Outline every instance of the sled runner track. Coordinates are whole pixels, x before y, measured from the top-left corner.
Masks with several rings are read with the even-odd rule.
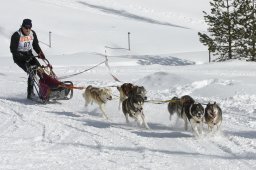
[[[194,149],[198,154],[201,154],[212,158],[211,163],[215,162],[217,167],[219,167],[216,169],[224,169],[221,167],[224,167],[226,163],[226,159],[230,161],[231,164],[235,164],[240,169],[253,169],[256,167],[253,167],[253,163],[255,160],[255,156],[254,158],[246,159],[246,156],[242,154],[234,153],[236,149],[240,151],[241,150],[240,146],[236,146],[232,141],[230,141],[225,137],[219,137],[214,136],[210,137],[202,137],[198,139],[191,138],[191,140],[180,139],[184,145],[183,147],[188,148],[188,150]],[[225,141],[226,142],[222,143],[224,139]],[[211,151],[210,153],[207,151]]]
[[[2,136],[6,134],[7,133],[9,132],[7,131],[12,131],[10,130],[15,128],[15,125],[17,120],[17,116],[11,116],[9,117],[5,120],[5,121],[1,123],[0,130],[0,136]]]
[[[4,100],[0,99],[1,104],[2,102],[1,106],[5,106],[7,103],[7,106],[5,107],[1,107],[0,113],[5,114],[6,116],[6,120],[4,120],[1,124],[0,128],[1,132],[0,131],[1,136],[2,136],[10,131],[17,128],[17,126],[16,124],[18,120],[20,120],[24,122],[23,116],[12,108],[9,103]]]
[[[256,153],[255,146],[251,145],[245,143],[241,144],[233,137],[235,136],[226,136],[228,137],[223,137],[223,139],[222,140],[218,142],[213,140],[211,142],[221,149],[222,150],[238,161],[239,161],[248,167],[248,168],[253,169],[255,168],[253,164],[253,163],[256,159]],[[244,159],[241,159],[242,158]]]
[[[214,148],[210,150],[220,150],[227,155],[222,157],[226,157],[228,159],[235,160],[239,165],[247,167],[245,168],[247,169],[253,169],[253,162],[256,158],[255,157],[255,150],[253,151],[249,150],[252,148],[244,145],[238,144],[238,143],[234,141],[232,136],[226,136],[222,135],[220,136],[216,135],[218,136],[213,136],[209,138],[209,142],[211,142],[206,146],[208,147],[212,147]],[[203,139],[202,143],[203,142],[208,142]],[[254,154],[254,158],[253,156]]]
[[[85,147],[90,150],[91,149],[96,150],[98,154],[103,155],[101,154],[107,155],[112,154],[112,151],[115,151],[117,155],[121,155],[120,151],[121,152],[125,151],[126,152],[137,152],[142,153],[143,157],[142,162],[146,156],[145,151],[145,145],[140,143],[136,141],[137,136],[133,133],[129,133],[129,136],[126,135],[127,131],[126,129],[122,129],[119,127],[113,127],[110,122],[103,121],[102,118],[96,118],[91,119],[89,115],[88,120],[86,117],[79,117],[79,118],[81,122],[81,118],[86,118],[84,121],[86,127],[82,128],[79,125],[79,123],[75,124],[65,124],[63,125],[67,127],[73,129],[71,133],[72,134],[70,140],[74,134],[75,138],[70,142],[72,143],[65,143],[68,145],[74,145],[81,146]],[[76,134],[79,133],[84,134],[81,136],[89,136],[91,137],[85,140],[87,141],[82,141],[78,143],[73,140],[82,135],[80,135]],[[107,135],[105,131],[103,135],[101,129],[104,128],[109,128],[108,134]],[[116,142],[118,142],[121,146],[123,142],[123,147],[116,147]],[[112,163],[117,164],[119,163],[114,161],[115,162]],[[113,138],[113,137],[117,137],[118,138]]]
[[[16,124],[18,120],[20,120],[24,123],[28,123],[29,124],[33,127],[39,128],[39,130],[41,125],[42,129],[42,141],[44,140],[45,136],[45,125],[38,121],[34,120],[26,120],[26,118],[12,107],[10,106],[16,105],[20,105],[14,102],[4,102],[2,99],[1,101],[2,103],[8,105],[5,107],[5,111],[7,107],[8,108],[10,109],[8,110],[15,114],[9,115],[13,118],[10,118],[6,121],[5,121],[4,125],[2,125],[1,129],[5,129],[0,131],[2,132],[0,133],[4,134],[3,132],[8,130],[9,128],[9,126],[15,126],[13,127],[18,128],[18,125],[14,125]],[[2,113],[6,113],[6,110],[5,112]],[[8,112],[7,113],[8,115]],[[17,119],[18,118],[20,119]],[[5,128],[2,128],[3,127]]]
[[[87,128],[82,128],[78,125],[80,124],[69,124],[63,123],[62,125],[70,129],[68,135],[66,135],[64,143],[63,140],[53,141],[51,141],[51,146],[48,147],[47,150],[54,150],[61,147],[71,146],[84,147],[90,150],[90,149],[97,150],[97,154],[100,155],[100,154],[105,152],[104,149],[104,143],[103,145],[101,141],[108,140],[106,138],[103,140],[104,136],[100,135],[97,130],[96,130],[92,132],[86,129]],[[80,136],[87,136],[84,134],[89,134],[87,135],[91,137],[84,140],[80,141],[82,142],[76,142],[78,141]]]
[[[1,103],[6,104],[9,106],[5,108],[9,108],[11,112],[15,113],[15,115],[16,115],[23,121],[24,121],[23,116],[22,114],[21,114],[12,107],[13,104],[14,103],[6,100],[0,99]]]
[[[8,109],[12,112],[10,113],[14,113],[12,117],[14,118],[9,120],[9,122],[17,123],[17,117],[23,122],[32,126],[33,127],[40,129],[41,133],[41,141],[44,142],[53,140],[49,136],[47,140],[47,136],[49,132],[47,132],[46,126],[44,122],[36,121],[38,120],[34,118],[34,116],[38,116],[38,113],[40,113],[40,110],[35,112],[34,113],[36,114],[31,116],[33,117],[30,117],[31,115],[30,111],[26,112],[29,113],[29,114],[25,116],[20,114],[18,111],[16,111],[14,106],[17,106],[18,109],[20,104],[21,106],[22,104],[15,102],[4,100],[0,99],[0,102],[4,104],[2,105],[7,105],[6,108],[10,108]],[[47,109],[51,109],[51,107],[43,105],[38,105],[38,108],[45,108],[42,110]],[[29,106],[24,106],[23,104],[23,108],[25,108],[25,110],[33,110],[33,106],[27,105]],[[45,117],[43,118],[47,118],[48,120],[52,120],[46,117]],[[53,120],[51,121],[55,121],[57,120]]]

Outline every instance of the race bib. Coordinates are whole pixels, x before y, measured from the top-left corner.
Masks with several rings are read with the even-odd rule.
[[[18,47],[18,51],[26,52],[32,49],[32,47],[33,39],[34,39],[32,31],[31,32],[28,36],[23,36],[25,35],[20,34],[19,44]]]

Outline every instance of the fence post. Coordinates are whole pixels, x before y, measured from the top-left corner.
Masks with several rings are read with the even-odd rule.
[[[130,32],[128,32],[128,49],[130,52]]]

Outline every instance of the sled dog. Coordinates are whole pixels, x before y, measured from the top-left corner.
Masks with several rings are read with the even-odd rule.
[[[182,113],[182,106],[180,102],[180,99],[177,97],[173,97],[169,103],[168,104],[168,110],[170,114],[170,120],[171,120],[173,115],[174,115],[175,112],[179,118],[183,118],[185,120],[186,117],[183,117],[186,115]]]
[[[222,111],[220,107],[215,103],[217,102],[215,102],[212,104],[208,103],[205,109],[205,114],[204,119],[205,117],[205,122],[208,126],[208,128],[211,132],[216,125],[217,129],[218,131],[219,129],[219,128],[222,122]]]
[[[136,120],[136,121],[141,127],[142,123],[143,125],[146,129],[149,129],[149,125],[148,127],[146,120],[145,122],[145,117],[143,111],[144,98],[140,95],[137,94],[133,95],[129,95],[127,99],[125,99],[122,103],[122,110],[125,116],[127,124],[129,121],[128,117],[130,117]]]
[[[146,94],[146,89],[142,86],[138,86],[134,85],[131,83],[126,83],[122,84],[123,85],[117,87],[117,88],[120,93],[119,107],[118,107],[120,111],[120,106],[123,101],[128,98],[129,95],[133,95],[138,94],[136,95],[141,95],[144,100],[146,100],[147,99]]]
[[[84,100],[85,98],[85,106],[88,106],[89,103],[93,104],[94,102],[99,105],[100,110],[104,113],[101,115],[107,119],[108,119],[108,115],[107,117],[105,110],[105,105],[108,100],[112,100],[111,89],[107,88],[100,88],[94,87],[90,85],[85,89],[85,90],[83,94]]]
[[[176,113],[178,117],[183,119],[185,121],[185,125],[184,126],[185,130],[188,130],[188,122],[190,122],[193,132],[198,136],[203,131],[202,126],[203,126],[204,110],[203,106],[199,103],[195,102],[193,98],[187,95],[183,96],[180,99],[177,97],[172,98],[168,105],[168,110],[170,114],[170,118]]]

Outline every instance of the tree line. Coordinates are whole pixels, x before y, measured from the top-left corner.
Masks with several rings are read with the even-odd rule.
[[[210,4],[211,8],[210,14],[204,11],[204,19],[208,26],[207,33],[198,32],[200,42],[208,47],[209,53],[209,62],[210,60],[211,54],[218,56],[217,61],[223,61],[233,59],[244,59],[248,61],[256,61],[256,46],[255,48],[256,40],[256,21],[255,17],[256,15],[255,10],[256,0],[211,0]]]

